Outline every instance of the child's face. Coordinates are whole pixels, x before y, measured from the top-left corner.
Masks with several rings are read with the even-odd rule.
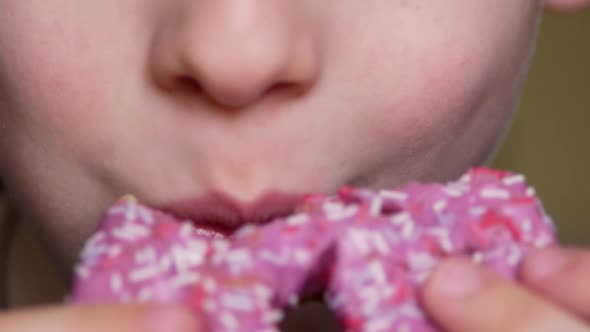
[[[18,206],[45,230],[66,262],[71,262],[82,239],[92,231],[106,206],[123,193],[132,193],[155,207],[219,192],[237,201],[244,215],[278,212],[248,209],[249,204],[274,191],[297,195],[311,191],[329,192],[344,184],[375,187],[392,186],[412,178],[427,180],[452,178],[471,165],[483,162],[492,151],[515,107],[533,44],[540,7],[540,1],[486,0],[411,1],[407,0],[269,1],[183,0],[166,1],[120,0],[83,1],[75,0],[0,0],[0,174]]]

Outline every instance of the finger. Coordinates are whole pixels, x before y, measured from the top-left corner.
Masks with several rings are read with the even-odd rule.
[[[199,332],[198,323],[195,317],[185,309],[174,306],[154,305],[114,305],[108,306],[103,305],[99,306],[66,306],[47,308],[43,308],[3,312],[0,316],[0,331],[39,332],[106,332],[159,332],[163,331],[178,332]]]
[[[425,285],[422,299],[429,315],[446,331],[455,332],[495,332],[499,331],[508,332],[552,332],[556,331],[579,332],[587,332],[588,330],[581,321],[532,293],[510,281],[500,277],[483,266],[477,266],[466,259],[460,258],[454,258],[442,263],[434,272]]]
[[[521,272],[521,277],[524,283],[530,286],[538,292],[575,313],[585,318],[590,318],[590,251],[578,249],[549,248],[533,253],[524,261]]]

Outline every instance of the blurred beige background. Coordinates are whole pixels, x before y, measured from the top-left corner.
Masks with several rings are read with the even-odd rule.
[[[557,222],[561,240],[568,244],[579,244],[590,245],[590,150],[588,146],[590,142],[590,10],[574,16],[561,16],[546,14],[541,33],[537,53],[532,65],[531,72],[520,110],[516,117],[515,122],[492,166],[522,172],[537,190],[547,209]]]

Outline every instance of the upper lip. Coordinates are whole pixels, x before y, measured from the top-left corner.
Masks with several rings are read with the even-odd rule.
[[[303,194],[293,194],[276,191],[268,192],[252,202],[242,202],[237,200],[226,194],[218,192],[211,192],[205,195],[191,198],[187,198],[172,202],[161,207],[159,209],[170,214],[179,219],[190,219],[195,225],[210,228],[223,233],[230,233],[245,224],[262,224],[272,220],[272,219],[290,214],[294,211],[297,203],[301,201]]]

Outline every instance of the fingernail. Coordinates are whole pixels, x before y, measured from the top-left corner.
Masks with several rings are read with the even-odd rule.
[[[549,278],[564,270],[574,258],[573,254],[564,249],[558,248],[548,248],[533,254],[530,258],[526,265],[527,272],[535,278],[540,280]]]
[[[155,305],[155,306],[146,311],[145,324],[145,332],[162,332],[166,331],[181,332],[195,332],[199,331],[199,324],[197,318],[186,309],[176,305]]]
[[[482,288],[484,282],[482,274],[477,266],[470,261],[458,260],[452,260],[444,263],[435,274],[434,283],[433,285],[437,293],[442,296],[455,297],[468,297]]]

